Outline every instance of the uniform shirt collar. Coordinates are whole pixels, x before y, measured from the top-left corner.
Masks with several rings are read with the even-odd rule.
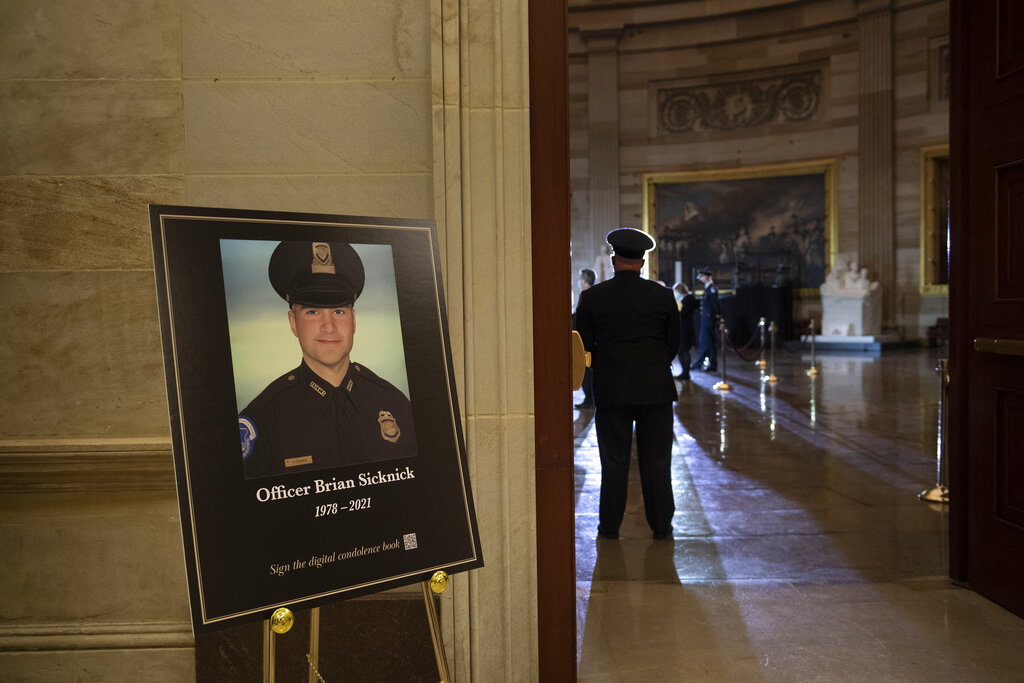
[[[339,390],[317,374],[303,361],[298,370],[298,377],[302,394],[311,404],[314,410],[321,412],[327,411],[334,393]]]
[[[614,278],[633,278],[638,279],[641,277],[641,273],[637,271],[633,270],[627,270],[618,270],[614,272]]]
[[[302,384],[303,395],[319,410],[326,411],[335,394],[340,392],[339,400],[351,399],[359,383],[357,378],[362,369],[355,362],[350,362],[348,369],[339,387],[335,387],[316,373],[303,361],[298,370],[299,380]]]

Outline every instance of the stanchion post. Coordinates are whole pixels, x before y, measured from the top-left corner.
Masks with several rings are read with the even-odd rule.
[[[809,368],[806,372],[806,374],[813,377],[819,374],[819,371],[816,366],[815,343],[815,322],[812,316],[810,320],[811,359],[811,364]]]
[[[778,382],[778,379],[774,371],[775,341],[776,329],[776,325],[774,321],[772,321],[769,326],[770,336],[770,351],[769,356],[770,360],[769,369],[769,373],[766,379],[770,384],[774,384]]]
[[[936,470],[936,484],[933,488],[920,492],[918,499],[930,502],[949,503],[949,492],[946,479],[945,452],[947,445],[945,437],[945,424],[944,407],[949,383],[948,359],[940,357],[936,369],[940,377],[936,450],[937,465]]]
[[[720,347],[719,359],[720,365],[720,381],[714,384],[712,388],[724,393],[733,390],[726,380],[726,347],[727,331],[724,319],[719,318]]]
[[[758,324],[760,339],[760,344],[758,356],[758,360],[755,361],[755,365],[761,370],[764,370],[768,365],[763,356],[764,352],[766,329],[766,318],[761,317]]]

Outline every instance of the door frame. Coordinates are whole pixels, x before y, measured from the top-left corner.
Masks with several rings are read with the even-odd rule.
[[[970,213],[966,178],[968,173],[969,109],[967,100],[968,64],[966,58],[969,13],[966,1],[952,0],[950,8],[950,45],[951,63],[949,144],[950,148],[950,248],[949,304],[950,331],[949,342],[949,369],[950,381],[947,442],[947,461],[950,491],[949,516],[949,575],[955,582],[966,583],[968,579],[968,503],[969,479],[968,475],[969,453],[967,419],[970,404],[966,368],[969,349],[969,324],[970,282],[966,275],[970,264],[969,247],[965,229]]]
[[[528,0],[530,160],[535,452],[538,651],[539,680],[576,681],[575,552],[574,489],[570,337],[571,332],[569,134],[568,107],[568,0]]]

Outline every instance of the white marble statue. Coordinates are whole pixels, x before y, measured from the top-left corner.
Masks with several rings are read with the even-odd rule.
[[[822,334],[827,335],[856,336],[868,336],[880,334],[881,329],[881,286],[879,282],[872,282],[869,278],[867,268],[858,268],[856,261],[851,265],[840,259],[835,264],[820,288],[823,309]]]

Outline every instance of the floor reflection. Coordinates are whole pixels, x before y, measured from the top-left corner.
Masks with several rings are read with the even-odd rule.
[[[635,462],[630,474],[630,495],[619,541],[596,540],[600,466],[591,412],[576,413],[576,539],[578,656],[580,681],[1020,680],[1024,655],[1017,646],[1024,634],[1024,623],[971,592],[953,587],[946,578],[947,513],[944,506],[920,502],[916,495],[935,481],[938,395],[934,350],[914,349],[873,356],[816,355],[818,376],[808,376],[810,357],[777,353],[772,368],[778,380],[774,385],[754,363],[729,363],[728,393],[713,389],[721,377],[698,373],[681,386],[676,412],[673,475],[676,504],[673,542],[654,542],[644,519]]]

